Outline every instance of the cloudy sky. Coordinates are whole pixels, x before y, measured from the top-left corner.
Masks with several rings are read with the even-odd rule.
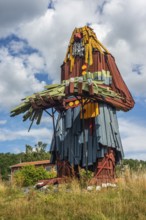
[[[119,125],[126,158],[133,158],[146,160],[146,21],[146,0],[140,0],[138,1],[128,0],[55,0],[51,1],[47,0],[4,0],[0,0],[0,152],[12,152],[17,153],[25,150],[25,144],[35,145],[39,140],[50,144],[52,133],[51,124],[51,119],[45,114],[43,120],[40,126],[34,126],[29,133],[27,131],[29,126],[29,122],[22,123],[22,115],[15,118],[9,118],[9,113],[12,108],[19,104],[21,99],[27,95],[42,90],[45,84],[53,82],[59,82],[60,78],[60,67],[65,56],[67,46],[72,32],[75,27],[80,27],[88,24],[93,28],[96,33],[98,38],[109,50],[115,58],[120,71],[134,98],[136,103],[134,109],[126,113],[118,111]]]

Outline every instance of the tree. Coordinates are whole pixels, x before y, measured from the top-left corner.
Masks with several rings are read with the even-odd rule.
[[[7,180],[9,179],[10,171],[10,166],[11,166],[18,163],[22,162],[26,162],[40,160],[46,160],[50,159],[50,153],[46,151],[47,145],[47,144],[40,141],[33,147],[31,146],[26,144],[25,148],[25,152],[22,152],[18,154],[10,153],[0,153],[0,175],[1,175],[3,180]]]
[[[50,157],[50,153],[48,152],[46,152],[47,144],[40,141],[33,147],[29,145],[26,145],[25,154],[24,159],[23,157],[23,161],[31,161],[42,160],[49,159]]]
[[[36,151],[41,154],[46,153],[46,150],[47,144],[40,141],[35,145],[35,147]]]
[[[27,148],[25,150],[26,154],[31,154],[33,152],[33,148],[29,145],[24,146]]]

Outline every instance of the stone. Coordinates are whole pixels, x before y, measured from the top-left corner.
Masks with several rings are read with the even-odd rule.
[[[92,186],[87,186],[87,190],[90,191],[92,191],[94,187]]]
[[[107,183],[102,183],[102,188],[107,188]]]
[[[99,186],[96,186],[96,191],[100,191],[101,190],[101,186],[97,185]]]

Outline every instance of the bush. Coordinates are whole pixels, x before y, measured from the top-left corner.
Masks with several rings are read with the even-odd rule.
[[[29,186],[33,185],[39,180],[43,179],[47,179],[51,177],[55,177],[55,172],[52,174],[51,170],[50,172],[47,171],[42,167],[35,168],[35,166],[31,165],[28,166],[26,166],[22,168],[23,169],[17,171],[14,175],[14,180],[16,184],[16,185],[23,186]]]

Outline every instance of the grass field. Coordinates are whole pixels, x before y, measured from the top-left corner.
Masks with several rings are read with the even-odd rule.
[[[60,185],[57,190],[52,187],[47,191],[43,192],[32,189],[28,192],[23,193],[23,189],[14,186],[10,186],[5,183],[1,182],[0,185],[0,220],[57,220],[66,220],[70,219],[77,220],[107,220],[105,219],[114,220],[146,220],[146,174],[143,173],[139,174],[132,173],[134,174],[129,174],[120,179],[117,188],[107,188],[97,191],[94,189],[91,191],[87,191],[85,187],[81,187],[79,183],[75,180],[70,184]]]

